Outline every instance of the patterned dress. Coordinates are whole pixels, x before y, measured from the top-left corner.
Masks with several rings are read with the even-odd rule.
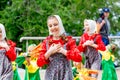
[[[16,44],[14,43],[10,40],[7,41],[7,42],[10,47],[10,48],[7,52],[4,48],[0,48],[0,80],[13,80],[13,74],[12,65],[11,61],[14,61],[16,58],[16,54],[14,48]]]
[[[100,69],[101,59],[100,55],[96,49],[92,47],[88,46],[87,45],[86,49],[85,53],[84,51],[86,59],[85,66],[86,68],[94,70],[99,70]],[[96,74],[92,74],[91,76],[97,78],[97,75]]]
[[[70,62],[71,61],[67,60],[66,56],[65,56],[61,53],[57,53],[55,54],[50,56],[49,59],[50,61],[48,65],[49,65],[46,70],[45,79],[46,80],[72,80],[73,79],[72,75],[72,71]],[[46,44],[47,48],[48,50],[48,44]],[[64,45],[65,50],[66,49],[66,45]]]
[[[62,47],[67,50],[68,50],[67,55],[68,56],[65,56],[61,53],[56,53],[50,56],[48,60],[49,61],[46,61],[44,55],[45,53],[48,49],[50,45],[49,42],[50,38],[51,39],[53,38],[51,37],[47,39],[46,38],[45,43],[43,41],[43,46],[38,61],[37,60],[38,66],[43,66],[44,64],[48,64],[48,65],[45,75],[45,80],[73,80],[72,69],[70,62],[69,58],[70,59],[80,62],[78,61],[81,61],[81,57],[79,53],[79,50],[74,48],[76,48],[76,46],[74,40],[73,41],[71,37],[68,39],[72,41],[69,42],[69,40],[66,44],[62,44],[64,42],[61,40],[62,39],[55,41],[57,40],[53,40],[52,39],[53,43],[57,44],[60,43],[64,46]],[[71,46],[71,51],[70,49]],[[68,49],[69,47],[69,51]]]
[[[57,54],[53,55],[49,58],[50,62],[48,65],[49,65],[46,70],[45,79],[46,80],[71,80],[74,78],[72,77],[71,64],[70,63],[65,56],[60,53],[55,53]]]
[[[13,75],[12,66],[11,62],[10,61],[5,54],[7,52],[4,50],[0,50],[0,80],[12,80]]]
[[[99,70],[100,68],[101,58],[99,52],[98,54],[98,50],[100,50],[104,51],[105,50],[105,46],[103,42],[102,41],[101,36],[99,34],[95,34],[91,36],[90,36],[86,33],[84,33],[81,38],[80,43],[78,47],[79,50],[84,52],[86,60],[85,65],[86,68],[95,70]],[[97,43],[98,47],[97,49],[90,46],[87,46],[83,48],[82,44],[85,44],[83,43],[87,41],[88,40],[93,40],[96,45]],[[93,77],[97,77],[97,75],[93,75],[95,74],[91,75]]]

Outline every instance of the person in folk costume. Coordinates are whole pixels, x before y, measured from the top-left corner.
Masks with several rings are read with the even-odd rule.
[[[13,76],[13,80],[21,80],[20,76],[18,72],[17,64],[14,60],[12,63],[13,72],[14,72]]]
[[[114,63],[113,63],[115,58],[114,55],[115,51],[117,47],[116,44],[112,44],[114,43],[110,44],[106,46],[106,50],[104,51],[100,51],[100,52],[102,55],[102,67],[103,71],[102,76],[102,80],[118,80],[117,77],[116,71],[115,68]]]
[[[19,67],[20,66],[23,64],[25,65],[25,76],[24,80],[41,80],[40,77],[39,71],[39,67],[37,65],[37,61],[36,63],[37,59],[35,56],[35,58],[30,55],[30,54],[32,51],[33,50],[37,47],[36,46],[35,44],[31,44],[28,48],[28,53],[23,53],[18,56],[16,60],[16,61]]]
[[[81,62],[73,62],[73,64],[74,66],[72,70],[73,70],[74,80],[97,80],[97,78],[91,77],[90,74],[98,74],[98,70],[93,70],[85,68],[84,67],[83,63]]]
[[[86,61],[85,64],[85,68],[96,70],[99,70],[100,68],[101,58],[99,52],[98,54],[98,50],[100,50],[104,51],[106,49],[104,43],[102,42],[101,35],[96,33],[95,34],[96,28],[96,22],[93,20],[89,20],[85,19],[84,21],[84,25],[85,31],[83,35],[81,37],[78,47],[79,50],[85,54]],[[98,75],[96,74],[91,74],[91,77],[93,77],[97,78]]]
[[[4,28],[3,24],[0,24],[0,80],[12,80],[13,78],[13,73],[11,61],[14,61],[16,59],[16,55],[15,48],[16,44],[10,40],[9,41],[6,37],[5,26]]]
[[[82,65],[78,63],[83,63],[84,65],[85,61],[85,57],[83,53],[81,53],[82,59],[82,61],[80,62],[73,62],[72,73],[74,77],[74,80],[81,80],[79,76],[78,76],[81,68],[83,67],[81,67]]]
[[[48,64],[48,66],[46,70],[45,76],[45,80],[73,80],[72,69],[70,62],[70,60],[73,60],[79,62],[83,59],[82,58],[78,49],[77,49],[75,40],[73,40],[71,36],[67,36],[65,33],[65,32],[61,19],[58,15],[52,15],[54,16],[49,16],[47,22],[48,27],[49,31],[49,36],[43,41],[41,45],[42,45],[42,49],[41,49],[39,57],[37,61],[38,66],[40,67],[46,64]]]
[[[98,74],[98,70],[94,70],[88,69],[84,67],[85,60],[84,53],[82,56],[82,62],[73,62],[73,66],[72,71],[74,76],[74,80],[97,80],[97,79],[90,76],[90,74]]]

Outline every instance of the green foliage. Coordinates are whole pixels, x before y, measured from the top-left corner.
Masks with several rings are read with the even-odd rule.
[[[79,0],[4,0],[0,1],[0,23],[4,24],[6,28],[8,38],[11,39],[16,42],[18,47],[22,47],[23,43],[20,43],[19,41],[20,37],[25,36],[47,36],[48,34],[47,23],[46,23],[48,15],[52,15],[56,14],[61,16],[59,17],[61,17],[65,28],[67,33],[73,36],[80,36],[82,33],[83,23],[84,19],[92,19],[96,20],[99,16],[99,11],[97,10],[104,7],[108,7],[111,9],[110,22],[111,20],[112,31],[110,31],[114,34],[118,31],[120,31],[120,26],[119,28],[120,22],[120,13],[119,6],[118,6],[115,4],[118,0]],[[116,20],[115,17],[115,16],[117,16]]]

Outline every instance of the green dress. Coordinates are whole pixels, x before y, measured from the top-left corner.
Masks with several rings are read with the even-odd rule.
[[[26,58],[22,56],[18,56],[16,60],[16,61],[18,64],[18,66],[21,66],[23,63],[25,66],[25,76],[24,80],[42,80],[40,79],[39,68],[36,63],[36,60],[32,60],[30,61],[30,65],[28,67],[27,62],[25,59]]]
[[[114,55],[112,55],[112,53],[108,50],[104,51],[100,51],[100,52],[102,55],[102,68],[103,72],[102,75],[102,80],[118,80],[117,77],[116,71],[114,65],[113,60],[114,62]]]
[[[15,62],[12,62],[13,72],[14,72],[13,76],[13,80],[21,80],[19,74],[18,73],[18,69],[15,67],[17,66]]]
[[[102,67],[103,71],[102,76],[102,80],[118,80],[117,77],[116,71],[112,60],[112,56],[108,61],[106,60],[102,60]]]

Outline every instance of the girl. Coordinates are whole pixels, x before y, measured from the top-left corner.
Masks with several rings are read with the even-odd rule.
[[[49,17],[48,18],[47,23],[49,31],[49,36],[45,39],[41,45],[42,45],[42,49],[41,49],[39,57],[37,61],[38,66],[40,66],[40,67],[46,64],[48,64],[48,66],[46,70],[45,79],[46,80],[73,80],[72,71],[70,61],[70,59],[75,61],[79,62],[83,59],[82,58],[79,53],[79,50],[77,49],[75,40],[73,40],[71,36],[67,36],[65,35],[65,31],[61,20],[59,16],[58,15],[54,15]]]
[[[115,58],[114,55],[113,55],[116,49],[117,48],[115,44],[110,44],[106,46],[106,51],[100,51],[100,52],[102,55],[102,67],[103,71],[102,76],[102,80],[118,80],[117,77],[116,71],[114,65],[113,61],[114,61]]]
[[[32,50],[33,50],[37,47],[36,46],[35,44],[31,44],[28,48],[28,53],[24,53],[18,56],[16,60],[16,61],[18,64],[18,66],[21,66],[23,63],[25,66],[25,76],[24,80],[41,80],[40,77],[39,72],[39,68],[36,63],[37,59],[37,57],[31,57],[30,52],[31,54]]]
[[[98,50],[100,50],[104,51],[105,50],[105,46],[101,39],[101,36],[100,35],[95,33],[96,29],[96,22],[92,20],[85,20],[84,22],[84,26],[85,32],[81,37],[79,44],[78,49],[85,54],[86,62],[85,63],[85,67],[89,69],[93,69],[96,70],[100,69],[100,64],[101,60],[100,55],[98,52]],[[98,76],[93,74],[91,76],[96,78]]]
[[[0,25],[0,80],[12,80],[13,76],[12,66],[11,61],[14,61],[16,58],[15,48],[16,44],[10,40],[7,40],[6,38],[6,34],[4,26],[1,24]]]

